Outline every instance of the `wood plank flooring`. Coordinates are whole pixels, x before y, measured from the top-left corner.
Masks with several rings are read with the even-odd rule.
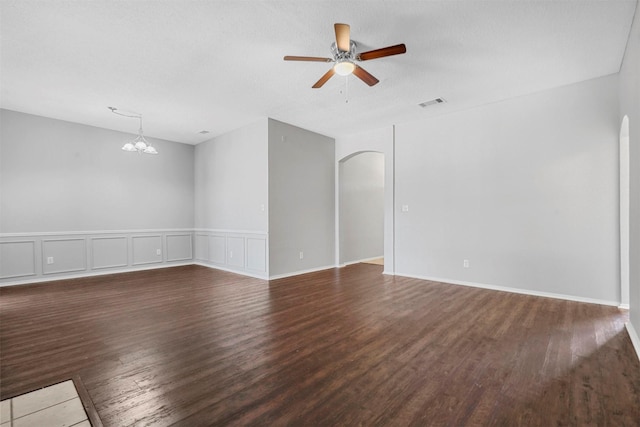
[[[529,426],[640,425],[640,365],[624,326],[626,313],[610,307],[506,293],[383,275],[381,266],[360,264],[268,282],[198,266],[188,266],[38,284],[0,288],[0,398],[5,399],[79,374],[105,426],[308,425]]]

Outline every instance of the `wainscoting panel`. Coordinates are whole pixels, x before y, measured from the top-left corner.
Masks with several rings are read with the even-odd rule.
[[[156,268],[174,265],[199,264],[263,279],[268,279],[268,234],[263,232],[211,229],[165,229],[161,230],[124,230],[52,232],[38,233],[0,233],[0,286],[10,285]]]
[[[91,249],[91,269],[97,269],[124,267],[128,266],[128,244],[126,236],[109,236],[105,237],[93,237],[90,239]]]
[[[245,239],[237,237],[227,237],[227,265],[234,267],[241,267],[241,268],[245,266]]]
[[[36,266],[36,244],[35,240],[19,240],[15,241],[4,241],[0,242],[0,279],[5,279],[37,275]]]
[[[181,265],[193,263],[193,229],[171,229],[165,230],[82,231],[38,233],[0,233],[0,286],[96,275],[161,267],[165,264],[170,265]],[[209,232],[199,237],[200,251],[208,251]],[[208,252],[204,252],[204,260],[208,260]]]
[[[247,269],[254,271],[264,273],[266,272],[266,259],[267,261],[266,241],[265,239],[247,238]]]
[[[199,264],[260,278],[268,279],[268,234],[248,231],[234,230],[217,230],[196,229],[195,233],[196,243],[196,259]],[[208,248],[204,248],[204,236],[208,236]],[[208,252],[208,260],[204,255]]]
[[[193,256],[192,249],[193,245],[192,240],[192,234],[184,234],[166,235],[167,261],[179,261],[192,260]]]
[[[201,261],[209,261],[209,236],[204,234],[195,234],[195,259]]]
[[[162,250],[162,235],[148,235],[146,236],[135,236],[132,238],[133,248],[133,265],[160,263],[163,261]]]
[[[226,236],[212,235],[211,234],[209,242],[209,261],[213,263],[220,264],[226,264]]]
[[[44,239],[42,243],[43,274],[64,273],[83,271],[87,269],[86,244],[86,238],[82,237],[76,238],[66,238]]]

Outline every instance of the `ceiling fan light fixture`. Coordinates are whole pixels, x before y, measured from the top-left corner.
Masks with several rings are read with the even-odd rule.
[[[369,86],[374,86],[380,81],[364,69],[355,63],[406,53],[406,46],[402,44],[395,45],[368,51],[361,53],[357,53],[357,45],[355,41],[351,40],[350,32],[350,28],[349,24],[337,23],[334,24],[335,36],[335,41],[330,45],[331,58],[300,56],[284,56],[284,61],[301,61],[326,62],[335,64],[311,87],[315,89],[321,88],[333,75],[347,76],[352,74]]]
[[[352,74],[356,67],[356,66],[353,62],[346,60],[345,61],[337,62],[335,66],[334,65],[334,70],[338,75],[345,76]]]

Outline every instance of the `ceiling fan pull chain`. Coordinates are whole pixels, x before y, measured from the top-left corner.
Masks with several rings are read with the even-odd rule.
[[[349,76],[346,76],[345,79],[345,103],[347,103],[349,102],[348,95],[348,88]]]

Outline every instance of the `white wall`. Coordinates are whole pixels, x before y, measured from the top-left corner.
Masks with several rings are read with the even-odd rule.
[[[617,79],[614,75],[488,105],[461,112],[396,126],[396,274],[524,290],[614,304],[619,303],[618,190],[618,122]],[[409,212],[400,212],[401,205],[408,205]],[[463,268],[464,259],[469,260],[469,268]]]
[[[339,163],[339,218],[340,240],[340,263],[344,264],[383,256],[384,250],[384,155],[376,152],[363,152],[347,158]]]
[[[618,119],[618,127],[626,114],[629,119],[630,177],[630,246],[629,250],[630,256],[630,322],[635,333],[635,340],[636,350],[640,356],[640,340],[637,335],[640,331],[640,11],[636,10],[634,19],[619,78],[619,105],[620,113]]]
[[[384,166],[385,175],[384,212],[384,272],[388,274],[393,274],[394,270],[394,153],[394,131],[393,127],[386,127],[341,137],[336,139],[336,164],[347,157],[359,152],[372,151],[383,153],[385,161]],[[340,235],[340,230],[337,230],[338,236]],[[336,215],[340,212],[338,207]],[[339,236],[335,239],[339,242]],[[339,194],[338,189],[335,194]]]
[[[271,277],[335,266],[335,141],[331,138],[274,120],[269,119],[269,273]],[[303,251],[303,260],[298,256]]]
[[[250,125],[201,143],[195,146],[195,228],[268,232],[268,120],[264,119]]]
[[[195,146],[195,258],[196,262],[240,273],[264,278],[268,277],[268,211],[269,207],[268,180],[268,121],[266,118],[255,123],[217,137]]]
[[[0,109],[0,284],[7,284],[164,266],[192,262],[194,184],[193,171],[193,146],[148,137],[161,154],[154,156],[121,151],[123,143],[134,139],[134,135]]]

